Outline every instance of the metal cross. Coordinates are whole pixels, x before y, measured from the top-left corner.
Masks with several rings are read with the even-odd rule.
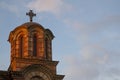
[[[25,14],[28,15],[30,18],[30,22],[32,22],[32,18],[37,15],[34,13],[33,12],[31,9],[28,13]]]

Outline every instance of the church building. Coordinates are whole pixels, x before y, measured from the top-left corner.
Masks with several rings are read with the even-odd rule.
[[[30,12],[26,13],[30,18],[30,22],[27,22],[21,25],[16,27],[13,31],[10,32],[8,41],[10,42],[11,46],[10,65],[7,71],[4,71],[0,70],[0,80],[63,80],[64,76],[65,75],[58,75],[57,72],[56,67],[58,63],[58,61],[53,61],[52,58],[52,41],[54,38],[54,36],[50,29],[45,29],[43,26],[38,23],[34,22],[32,22],[32,18],[37,15],[33,13],[31,9]]]

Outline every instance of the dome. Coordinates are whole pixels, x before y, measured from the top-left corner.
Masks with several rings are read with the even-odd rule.
[[[35,27],[36,26],[44,30],[44,27],[38,23],[34,22],[27,22],[19,26],[14,29],[15,30],[22,27],[30,29],[28,28],[32,27]]]
[[[29,27],[34,25],[39,26],[43,28],[44,27],[39,24],[40,23],[33,22],[27,22],[23,24],[20,26],[24,26]]]
[[[28,22],[21,24],[21,25],[16,27],[15,29],[11,31],[9,36],[8,41],[12,40],[10,39],[12,38],[9,38],[14,36],[14,38],[16,34],[16,36],[20,33],[24,33],[25,35],[29,35],[27,34],[34,32],[36,30],[38,33],[39,31],[42,35],[43,36],[47,36],[51,39],[55,38],[54,37],[54,36],[51,30],[50,29],[46,29],[41,25],[39,23],[33,22]],[[43,33],[41,33],[41,32],[42,32]],[[31,35],[32,34],[30,34],[30,35]]]

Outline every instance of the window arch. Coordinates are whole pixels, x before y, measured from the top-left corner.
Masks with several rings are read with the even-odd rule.
[[[35,34],[33,37],[33,56],[37,56],[37,36]]]
[[[45,80],[43,78],[38,76],[35,76],[30,79],[31,80]]]

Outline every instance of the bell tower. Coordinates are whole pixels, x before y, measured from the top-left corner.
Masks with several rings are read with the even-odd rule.
[[[37,15],[33,13],[31,9],[29,13],[26,13],[27,16],[28,14],[30,18],[30,22],[27,22],[17,27],[12,31],[10,33],[8,41],[10,42],[11,46],[11,58],[10,65],[8,70],[15,72],[13,71],[23,72],[24,76],[23,77],[24,79],[22,80],[63,80],[64,75],[57,75],[56,68],[58,61],[53,61],[52,58],[52,41],[54,38],[54,36],[50,29],[46,29],[38,23],[32,22],[32,17]],[[42,79],[37,79],[37,78],[41,78]],[[44,76],[44,77],[42,76],[43,74]]]

